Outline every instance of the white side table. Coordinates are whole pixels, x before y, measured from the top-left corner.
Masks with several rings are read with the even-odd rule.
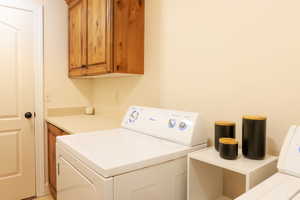
[[[188,154],[188,200],[221,200],[234,199],[269,177],[277,172],[277,157],[273,156],[267,155],[264,160],[251,160],[242,156],[241,149],[237,160],[228,160],[222,159],[217,151],[212,147]]]

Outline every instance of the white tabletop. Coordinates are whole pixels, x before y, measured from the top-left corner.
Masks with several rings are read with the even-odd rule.
[[[237,160],[226,160],[222,158],[219,156],[219,152],[216,151],[214,147],[210,147],[196,152],[190,153],[189,156],[192,159],[197,160],[216,166],[229,170],[242,174],[246,175],[249,174],[257,169],[261,168],[261,167],[274,161],[277,160],[277,157],[269,155],[266,155],[265,159],[263,160],[253,160],[245,158],[242,154],[241,150],[239,150],[239,156]]]

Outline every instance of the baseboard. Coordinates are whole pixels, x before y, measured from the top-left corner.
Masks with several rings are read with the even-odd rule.
[[[46,183],[45,186],[44,192],[45,194],[43,195],[49,195],[50,194],[49,183]]]
[[[37,193],[37,197],[41,197],[46,196],[50,194],[49,184],[47,183],[45,184],[44,185],[44,191],[42,193],[38,194]]]

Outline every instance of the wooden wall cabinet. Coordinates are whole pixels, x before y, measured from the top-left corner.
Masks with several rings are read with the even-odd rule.
[[[56,194],[57,190],[56,183],[56,142],[56,137],[59,136],[66,135],[68,134],[53,125],[49,123],[47,124],[48,134],[48,168],[49,186],[52,197],[56,199]]]
[[[69,6],[69,77],[76,77],[121,74],[144,74],[144,36],[145,4],[144,0],[65,0]]]

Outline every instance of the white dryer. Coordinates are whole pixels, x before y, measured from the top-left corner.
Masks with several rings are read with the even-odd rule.
[[[248,192],[236,199],[239,200],[300,200],[300,127],[292,126],[286,138],[280,154],[278,165],[279,172],[252,189]]]
[[[100,131],[67,136],[58,137],[57,142],[57,184],[58,192],[57,196],[58,200],[186,200],[186,189],[187,153],[204,148],[208,145],[206,137],[201,130],[201,120],[198,113],[184,112],[143,107],[134,106],[129,108],[122,122],[122,128],[104,131]]]

